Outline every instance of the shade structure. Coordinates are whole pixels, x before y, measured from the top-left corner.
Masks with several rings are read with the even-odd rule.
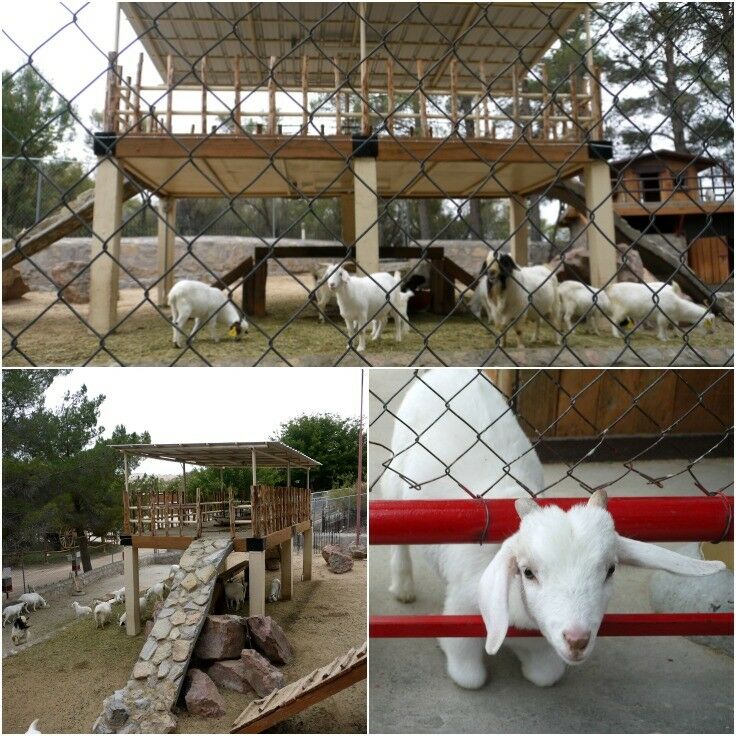
[[[267,441],[261,442],[210,443],[173,444],[133,444],[111,445],[122,452],[131,455],[212,467],[251,467],[254,452],[257,467],[306,469],[321,466],[319,462],[281,442]]]

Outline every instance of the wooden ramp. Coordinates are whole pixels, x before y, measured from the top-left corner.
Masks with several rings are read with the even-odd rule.
[[[274,691],[266,697],[252,701],[234,723],[230,733],[259,733],[328,697],[366,678],[367,666],[367,641],[358,649],[351,648],[347,653],[338,657],[329,664],[282,688]]]
[[[57,209],[31,228],[23,232],[13,240],[11,249],[3,255],[2,264],[3,271],[10,268],[76,230],[81,226],[92,222],[94,210],[94,187],[84,192],[73,200]],[[123,203],[140,192],[141,188],[127,180],[123,183],[122,196]]]

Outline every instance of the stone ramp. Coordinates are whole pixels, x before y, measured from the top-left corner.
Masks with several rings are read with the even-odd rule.
[[[236,720],[229,733],[259,733],[328,697],[366,678],[367,660],[367,641],[358,649],[351,648],[347,653],[336,658],[331,663],[280,689],[275,690],[266,697],[252,701]]]
[[[93,219],[94,207],[94,188],[84,192],[70,202],[66,203],[39,222],[13,239],[12,246],[3,256],[2,263],[3,271],[19,263],[30,256],[44,249],[60,239],[72,233],[85,224],[90,225]],[[142,189],[126,179],[123,183],[122,192],[122,199],[123,203],[135,195],[140,193]]]
[[[228,533],[196,539],[191,543],[179,562],[180,569],[174,578],[172,588],[156,618],[126,686],[105,699],[102,712],[92,727],[93,733],[172,733],[176,726],[176,720],[171,711],[177,701],[193,651],[206,619],[214,592],[219,570],[232,550],[233,543]]]

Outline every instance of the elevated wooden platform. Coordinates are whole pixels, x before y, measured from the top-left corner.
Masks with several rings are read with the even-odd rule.
[[[365,678],[367,673],[367,642],[358,649],[351,649],[327,665],[292,683],[274,691],[266,697],[252,701],[234,723],[229,733],[259,733]]]

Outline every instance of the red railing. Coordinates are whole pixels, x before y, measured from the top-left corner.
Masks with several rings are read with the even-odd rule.
[[[369,511],[371,544],[403,544],[498,543],[515,532],[520,522],[512,500],[466,500],[396,501],[371,501]],[[734,497],[718,494],[704,497],[657,497],[611,498],[607,504],[619,533],[644,541],[733,541]],[[599,636],[644,636],[733,635],[733,613],[699,613],[657,614],[606,614],[599,631]],[[486,631],[480,616],[370,616],[369,634],[372,638],[485,637]],[[537,499],[541,505],[557,505],[565,509],[582,502],[580,498]],[[539,631],[510,629],[507,636],[516,637],[540,636]]]

